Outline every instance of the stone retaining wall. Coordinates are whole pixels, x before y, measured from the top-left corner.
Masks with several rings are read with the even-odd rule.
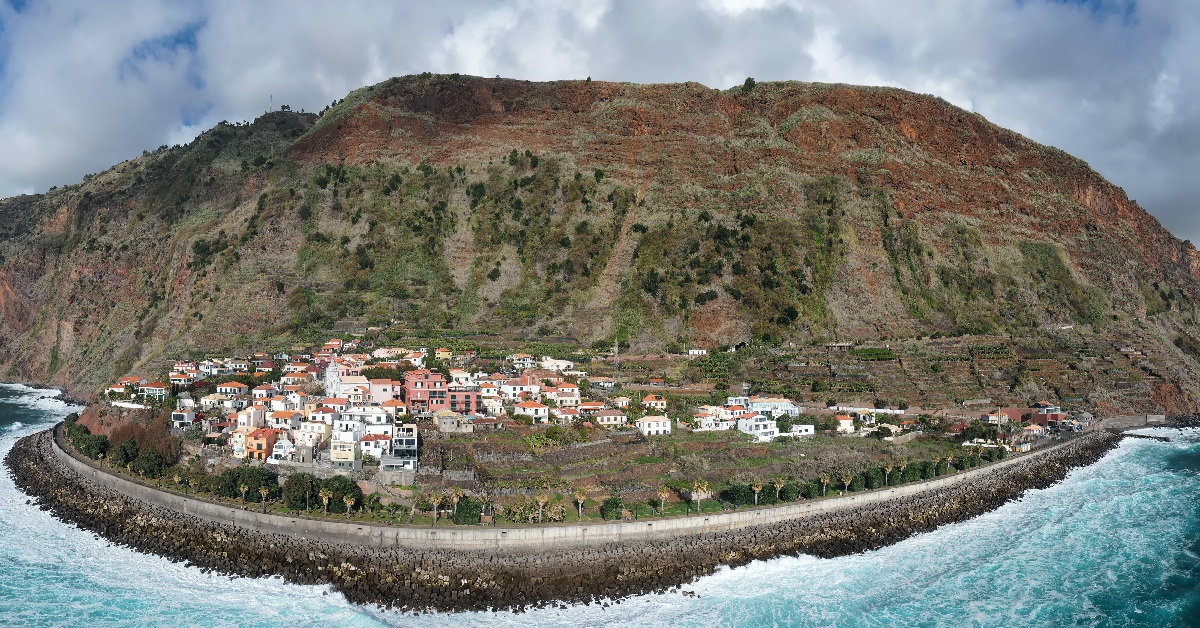
[[[329,583],[355,602],[369,602],[409,609],[455,610],[526,607],[560,601],[589,601],[661,590],[689,582],[723,565],[738,566],[753,560],[803,553],[828,558],[865,551],[989,511],[1031,488],[1048,486],[1060,480],[1072,468],[1094,462],[1121,439],[1117,434],[1091,433],[1042,452],[929,482],[835,499],[703,516],[592,525],[463,529],[378,526],[266,515],[163,492],[101,471],[73,458],[56,445],[49,431],[19,440],[6,460],[17,484],[58,517],[130,547],[227,573],[249,576],[277,574],[295,583]]]

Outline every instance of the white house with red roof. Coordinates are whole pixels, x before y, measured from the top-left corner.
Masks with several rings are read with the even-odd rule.
[[[219,394],[235,396],[248,394],[250,388],[248,385],[234,381],[219,384],[216,388],[216,392]]]
[[[275,429],[284,430],[290,432],[299,428],[303,418],[300,412],[289,410],[283,411],[275,411],[270,413],[267,418],[267,427]]]
[[[360,441],[360,451],[362,456],[370,455],[377,461],[381,459],[383,455],[389,455],[391,451],[392,436],[383,434],[372,433],[368,433],[363,435]]]
[[[149,399],[153,399],[160,402],[165,401],[168,394],[169,388],[167,384],[158,381],[142,384],[139,388],[139,394],[143,397]]]
[[[544,422],[548,421],[549,415],[549,407],[540,403],[532,401],[525,401],[514,405],[514,415],[523,415],[531,417],[536,422]]]
[[[322,422],[332,426],[336,420],[340,415],[339,411],[327,406],[320,406],[309,413],[309,420],[313,420]]]
[[[510,355],[508,359],[518,371],[534,368],[536,364],[536,360],[532,355],[523,353],[518,353]]]

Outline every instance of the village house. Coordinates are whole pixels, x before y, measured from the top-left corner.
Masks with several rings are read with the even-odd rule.
[[[667,401],[662,395],[654,394],[648,394],[641,400],[642,407],[648,410],[666,411]]]
[[[391,453],[380,458],[380,470],[416,470],[418,466],[418,430],[416,424],[409,423],[397,426],[397,430],[392,439]]]
[[[265,409],[261,406],[252,406],[237,411],[236,416],[236,424],[238,428],[246,427],[255,429],[265,427]]]
[[[752,396],[748,399],[747,410],[775,418],[782,416],[797,417],[800,413],[799,408],[789,399],[778,397],[764,397]]]
[[[779,434],[776,421],[772,419],[768,419],[757,413],[748,413],[737,420],[737,429],[746,434],[753,436],[760,442],[768,442],[774,440]]]
[[[270,456],[266,462],[272,464],[277,464],[278,462],[291,460],[297,448],[286,435],[281,435],[275,443],[272,449]]]
[[[468,385],[450,384],[448,391],[448,402],[447,407],[450,411],[466,415],[475,414],[483,412],[481,393],[476,386]]]
[[[570,371],[574,369],[574,363],[568,360],[556,359],[549,356],[542,356],[539,366],[542,369],[558,372]]]
[[[549,407],[540,403],[532,401],[526,401],[514,405],[514,415],[523,415],[531,417],[536,422],[544,422],[548,421],[549,415]]]
[[[139,387],[139,393],[142,397],[159,402],[165,401],[168,395],[168,386],[162,382],[156,381],[143,384]]]
[[[394,421],[397,417],[406,416],[407,414],[407,408],[406,404],[398,399],[391,399],[380,404],[380,407],[384,409],[392,418]]]
[[[229,396],[234,396],[247,395],[251,389],[248,385],[234,381],[219,384],[216,388],[216,393]]]
[[[341,412],[344,411],[350,407],[350,402],[348,398],[340,397],[327,397],[322,400],[321,404],[337,412]]]
[[[416,369],[405,373],[404,380],[404,396],[410,412],[416,414],[431,413],[448,408],[448,387],[444,375],[439,372],[426,369]]]
[[[283,431],[288,431],[295,430],[299,428],[303,417],[300,412],[288,410],[271,412],[268,416],[266,427]]]
[[[449,348],[441,347],[434,350],[434,356],[436,360],[443,361],[447,361],[451,359],[453,355],[453,353]]]
[[[193,410],[177,409],[171,412],[171,423],[173,428],[180,429],[186,429],[192,426],[196,419],[196,414]]]
[[[310,419],[301,423],[300,427],[296,432],[296,445],[318,449],[322,443],[329,439],[332,432],[332,424],[317,420]]]
[[[644,436],[651,436],[669,434],[671,431],[671,420],[665,416],[646,416],[634,422],[636,427]]]
[[[519,372],[529,369],[534,368],[535,364],[535,360],[532,355],[520,353],[509,355],[507,359],[512,363],[514,368]]]
[[[540,393],[541,389],[541,383],[533,377],[527,375],[507,380],[500,386],[501,394],[506,400],[515,401],[521,399],[529,399],[537,397]]]
[[[606,428],[622,428],[626,426],[627,422],[627,416],[619,410],[607,409],[597,411],[592,414],[591,419],[597,424]]]
[[[380,460],[391,451],[392,436],[384,434],[369,433],[364,435],[360,440],[360,455],[364,457],[370,456],[376,461]]]
[[[246,435],[245,443],[246,453],[246,459],[265,462],[270,456],[274,449],[274,446],[281,432],[270,428],[259,428]]]

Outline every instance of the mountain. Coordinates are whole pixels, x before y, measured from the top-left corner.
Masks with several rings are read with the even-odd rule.
[[[759,83],[722,91],[695,84],[638,85],[584,81],[542,82],[424,74],[393,79],[355,91],[320,114],[273,111],[248,124],[221,123],[186,146],[159,149],[45,194],[0,200],[0,362],[8,378],[60,384],[84,395],[126,371],[156,367],[183,355],[313,339],[336,324],[499,334],[509,338],[566,338],[584,348],[626,341],[637,351],[748,343],[781,348],[835,342],[888,343],[986,337],[1059,354],[1130,343],[1155,363],[1142,370],[1169,393],[1148,393],[1146,406],[1188,410],[1199,397],[1195,304],[1200,292],[1200,256],[1085,163],[932,97],[896,89],[791,82]]]

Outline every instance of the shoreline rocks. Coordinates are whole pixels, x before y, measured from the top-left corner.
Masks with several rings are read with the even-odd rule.
[[[434,546],[424,549],[385,549],[346,543],[331,543],[256,531],[229,524],[217,523],[152,505],[91,482],[62,463],[52,452],[52,431],[45,431],[20,440],[4,460],[19,487],[58,518],[131,548],[220,573],[250,577],[278,575],[297,584],[331,585],[353,603],[372,604],[408,611],[455,611],[521,609],[560,603],[599,602],[674,588],[714,572],[721,565],[736,567],[758,560],[802,553],[828,559],[873,550],[992,510],[1034,488],[1045,488],[1061,480],[1073,468],[1093,463],[1118,443],[1122,436],[1102,431],[1086,434],[1050,451],[1035,454],[1003,468],[944,487],[890,500],[782,522],[730,530],[717,530],[673,538],[588,546],[478,551]]]

